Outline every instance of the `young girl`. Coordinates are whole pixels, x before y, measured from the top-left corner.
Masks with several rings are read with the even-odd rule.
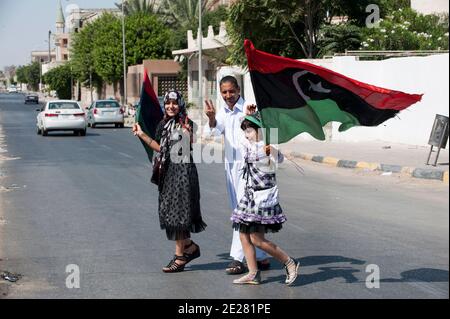
[[[165,114],[163,119],[157,127],[155,141],[146,135],[138,124],[133,125],[133,133],[140,138],[155,151],[159,152],[158,156],[164,167],[164,173],[159,185],[159,216],[161,229],[165,229],[167,238],[175,241],[175,255],[168,265],[162,269],[165,273],[170,273],[183,271],[187,263],[200,256],[200,247],[190,239],[190,234],[202,232],[207,225],[203,222],[200,209],[200,195],[198,173],[191,155],[193,134],[193,123],[187,116],[184,99],[178,91],[168,91],[164,98],[164,104]],[[187,147],[187,162],[182,155],[186,153],[180,145]],[[183,138],[187,139],[189,143],[182,143]]]
[[[238,190],[238,205],[232,214],[233,228],[239,231],[242,244],[249,271],[246,275],[233,281],[234,284],[258,284],[262,281],[258,268],[255,253],[255,247],[259,248],[283,263],[286,271],[286,284],[291,285],[297,277],[299,268],[299,263],[289,256],[276,245],[264,237],[265,233],[279,231],[286,220],[278,201],[278,189],[275,174],[275,164],[283,161],[283,155],[269,145],[265,147],[260,130],[262,126],[259,113],[245,116],[240,128],[245,131],[245,139],[242,144],[242,152],[245,162]]]

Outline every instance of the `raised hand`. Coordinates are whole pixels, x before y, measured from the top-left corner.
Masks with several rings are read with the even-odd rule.
[[[205,100],[205,113],[210,120],[214,120],[216,115],[216,111],[213,102],[210,100]]]
[[[139,124],[137,123],[135,123],[132,128],[132,133],[133,131],[134,136],[140,136],[143,132]]]
[[[187,117],[186,115],[185,120],[183,124],[183,128],[189,132],[191,131],[191,124],[190,126],[188,115]]]
[[[252,105],[248,105],[245,111],[246,116],[247,115],[251,115],[255,113],[256,113],[257,109],[257,106],[254,104],[250,104]]]

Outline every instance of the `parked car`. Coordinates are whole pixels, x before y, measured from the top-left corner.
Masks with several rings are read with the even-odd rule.
[[[16,87],[12,86],[11,85],[8,89],[8,93],[18,93],[18,91]]]
[[[39,104],[39,99],[38,95],[33,93],[30,93],[25,96],[25,102],[24,102],[25,104],[32,103]]]
[[[99,124],[114,124],[116,128],[121,127],[119,128],[124,128],[124,110],[117,101],[109,99],[110,100],[99,100],[95,101],[88,107],[87,112],[87,118],[88,126],[95,128]]]
[[[73,131],[75,135],[86,136],[87,124],[85,113],[77,102],[72,100],[58,100],[47,102],[44,108],[35,110],[40,112],[37,117],[37,134],[42,134],[43,136],[47,136],[49,131]]]

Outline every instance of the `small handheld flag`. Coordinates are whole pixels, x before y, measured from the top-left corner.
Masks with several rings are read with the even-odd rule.
[[[135,120],[141,127],[144,132],[153,139],[155,138],[156,130],[158,123],[163,119],[163,113],[161,108],[157,97],[154,91],[146,69],[144,69],[144,77],[142,86],[139,106],[135,116]],[[153,151],[146,143],[141,140],[142,143],[147,153],[150,162],[152,163]]]

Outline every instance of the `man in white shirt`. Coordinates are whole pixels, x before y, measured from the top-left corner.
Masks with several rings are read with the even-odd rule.
[[[226,181],[229,198],[230,207],[233,211],[237,205],[237,199],[236,192],[238,188],[240,170],[242,169],[242,155],[240,151],[239,144],[244,135],[240,127],[242,118],[245,114],[246,110],[250,113],[254,112],[257,107],[253,105],[247,106],[244,100],[240,95],[240,88],[236,79],[231,76],[226,76],[220,82],[220,93],[226,104],[227,105],[216,114],[212,101],[205,101],[206,105],[205,112],[210,122],[205,127],[205,134],[216,136],[224,134],[225,142],[225,161]],[[234,231],[230,254],[233,260],[228,266],[226,270],[228,274],[240,274],[245,271],[245,267],[243,263],[244,255],[238,231]],[[259,268],[263,270],[268,269],[270,265],[267,254],[261,250],[257,249],[256,252]]]

